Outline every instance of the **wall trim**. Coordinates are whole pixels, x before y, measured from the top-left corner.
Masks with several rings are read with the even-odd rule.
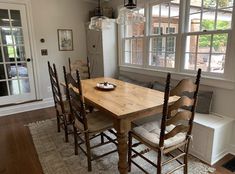
[[[53,98],[46,98],[41,101],[29,103],[17,105],[6,107],[0,108],[0,117],[14,114],[30,111],[40,109],[46,108],[54,106],[54,102]]]
[[[211,163],[211,165],[213,165],[217,163],[217,162],[223,158],[228,154],[230,153],[229,150],[230,149],[225,148],[227,149],[225,149],[220,153],[216,155],[216,156],[212,158]]]

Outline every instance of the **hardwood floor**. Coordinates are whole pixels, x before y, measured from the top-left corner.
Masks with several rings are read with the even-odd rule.
[[[29,130],[26,126],[28,123],[47,119],[48,118],[54,117],[55,113],[53,108],[46,109],[17,114],[10,116],[4,117],[0,117],[0,174],[39,174],[43,173],[41,166],[39,162],[37,154],[35,149],[33,143]]]
[[[0,174],[43,174],[42,169],[35,149],[33,143],[30,133],[26,125],[29,123],[55,117],[54,107],[45,109],[23,113],[13,115],[4,117],[0,117]],[[213,166],[216,170],[215,174],[235,174],[230,172],[222,167],[222,163],[223,164],[229,160],[234,157],[232,155],[228,155]]]

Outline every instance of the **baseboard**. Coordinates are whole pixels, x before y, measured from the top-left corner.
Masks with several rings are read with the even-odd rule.
[[[229,149],[227,149],[225,150],[220,153],[216,155],[217,156],[212,159],[211,165],[214,165],[216,163],[224,157],[229,153]]]
[[[54,101],[53,98],[47,98],[37,102],[28,103],[17,105],[1,108],[0,109],[0,117],[3,116],[15,114],[29,111],[40,109],[51,107],[54,105]]]

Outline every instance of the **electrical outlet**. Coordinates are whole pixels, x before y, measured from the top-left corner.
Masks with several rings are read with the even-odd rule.
[[[48,86],[48,92],[51,92],[52,90],[51,86]]]

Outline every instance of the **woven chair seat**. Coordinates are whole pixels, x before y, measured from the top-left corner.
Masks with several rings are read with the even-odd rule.
[[[159,145],[160,138],[161,124],[159,121],[155,121],[147,123],[146,123],[140,126],[133,128],[133,132],[140,138],[142,139],[149,144],[154,147],[158,147]],[[164,148],[168,148],[172,146],[176,145],[182,142],[186,139],[186,133],[179,133],[175,135],[175,136],[164,141]],[[175,125],[170,125],[166,127],[166,134],[175,128]]]
[[[108,116],[102,112],[98,111],[90,113],[87,114],[88,132],[91,133],[95,133],[102,132],[113,127],[113,120]],[[75,120],[75,125],[79,130],[84,131],[84,127],[82,123],[76,119]]]

